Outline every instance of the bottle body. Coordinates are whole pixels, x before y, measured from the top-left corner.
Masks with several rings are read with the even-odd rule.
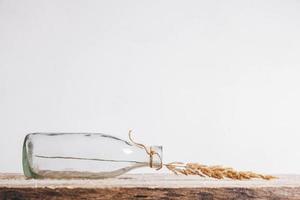
[[[23,146],[23,170],[26,177],[33,178],[88,178],[92,179],[103,178],[107,178],[117,176],[136,168],[149,166],[149,155],[142,149],[129,142],[116,137],[100,133],[34,133],[26,135]],[[160,158],[154,157],[152,161],[153,165],[157,166],[161,164]],[[162,147],[154,146],[155,151],[162,155]]]

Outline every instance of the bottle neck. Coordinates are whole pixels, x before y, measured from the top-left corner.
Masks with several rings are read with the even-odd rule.
[[[160,169],[162,166],[162,146],[150,146],[149,149],[149,166],[152,168]]]

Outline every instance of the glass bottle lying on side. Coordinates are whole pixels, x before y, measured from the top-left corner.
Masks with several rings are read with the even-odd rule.
[[[113,136],[100,133],[33,133],[26,135],[23,146],[23,171],[25,176],[29,178],[54,178],[58,179],[67,178],[86,178],[93,179],[115,177],[136,168],[149,166],[153,168],[160,168],[162,165],[162,146],[152,146],[148,148],[142,145],[130,141],[126,141]]]

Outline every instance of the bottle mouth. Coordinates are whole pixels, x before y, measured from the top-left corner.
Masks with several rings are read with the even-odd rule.
[[[161,146],[152,146],[150,147],[153,152],[154,152],[152,156],[150,154],[150,167],[153,168],[160,169],[162,167],[163,161],[163,147]]]

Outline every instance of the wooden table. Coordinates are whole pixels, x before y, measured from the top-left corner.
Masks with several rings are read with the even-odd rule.
[[[187,199],[274,199],[287,199],[300,200],[300,175],[285,175],[279,176],[279,179],[268,181],[256,179],[256,180],[239,181],[227,180],[217,180],[209,178],[203,178],[195,176],[186,176],[182,175],[178,176],[171,174],[127,174],[116,178],[97,180],[85,180],[81,179],[61,180],[53,180],[49,179],[41,180],[26,180],[22,174],[0,174],[0,199],[95,199],[113,199],[117,200],[128,199],[178,199],[182,200]]]

